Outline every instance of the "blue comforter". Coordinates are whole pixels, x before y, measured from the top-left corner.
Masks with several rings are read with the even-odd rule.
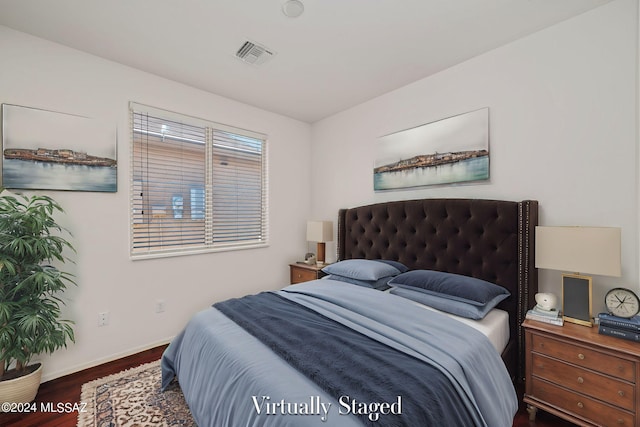
[[[361,412],[378,412],[381,419],[399,408],[402,401],[388,399],[387,406],[359,406],[348,400],[338,400],[288,364],[261,342],[214,308],[197,314],[171,344],[162,359],[164,388],[176,374],[197,423],[201,426],[252,426],[361,425],[361,420],[351,413],[359,411],[362,419],[367,420],[369,415]],[[277,294],[425,363],[436,369],[458,396],[458,411],[466,413],[477,426],[510,426],[518,406],[513,386],[500,357],[484,335],[471,328],[437,313],[422,309],[409,301],[393,295],[329,280],[321,280],[287,287]],[[413,425],[412,420],[405,419],[407,425]]]

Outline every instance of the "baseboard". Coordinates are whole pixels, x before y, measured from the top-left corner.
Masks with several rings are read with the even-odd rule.
[[[167,338],[135,348],[114,354],[79,365],[74,366],[67,369],[61,370],[54,372],[48,372],[42,376],[41,384],[42,383],[84,370],[98,366],[102,364],[110,362],[142,352],[159,346],[166,345],[172,341],[174,336]]]

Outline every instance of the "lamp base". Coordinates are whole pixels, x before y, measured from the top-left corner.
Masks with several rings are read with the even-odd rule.
[[[565,321],[589,327],[593,326],[592,319],[592,277],[578,274],[562,274],[562,305],[563,317]]]
[[[318,242],[317,245],[317,264],[320,265],[324,265],[325,261],[325,243],[323,242]]]

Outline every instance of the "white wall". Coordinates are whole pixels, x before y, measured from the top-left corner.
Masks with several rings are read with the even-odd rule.
[[[0,102],[53,110],[108,120],[118,127],[118,193],[46,192],[62,204],[68,214],[60,220],[73,232],[73,243],[78,252],[74,269],[79,287],[67,291],[67,315],[76,322],[76,344],[41,359],[45,361],[44,380],[167,341],[180,330],[193,313],[219,300],[288,284],[288,263],[296,260],[306,249],[304,230],[310,207],[309,185],[310,125],[198,90],[8,29],[0,25]],[[270,247],[261,249],[137,261],[129,260],[129,152],[130,146],[128,110],[130,100],[267,134],[270,177]],[[97,327],[97,317],[101,311],[110,311],[110,326]],[[166,312],[155,314],[155,302],[159,299],[166,300]]]
[[[385,200],[439,197],[491,198],[512,200],[535,199],[540,203],[541,225],[585,225],[622,227],[623,278],[594,277],[594,311],[604,309],[603,295],[611,286],[622,285],[640,292],[638,284],[638,159],[636,135],[637,109],[638,17],[636,0],[618,0],[475,58],[316,123],[312,126],[313,186],[312,212],[316,217],[335,218],[337,209]],[[416,190],[373,193],[372,173],[375,141],[379,136],[484,107],[490,108],[490,181],[478,184],[424,188]],[[560,294],[560,272],[540,271],[540,289]],[[335,258],[335,243],[326,250]]]

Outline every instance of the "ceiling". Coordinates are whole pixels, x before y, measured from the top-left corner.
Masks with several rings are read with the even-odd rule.
[[[612,0],[304,0],[305,10],[299,18],[289,18],[282,13],[282,0],[0,0],[0,24],[33,35],[154,74],[270,111],[311,123],[445,69],[473,57],[603,4]],[[235,54],[245,40],[261,43],[276,53],[270,60],[259,66],[248,64],[236,58]]]

